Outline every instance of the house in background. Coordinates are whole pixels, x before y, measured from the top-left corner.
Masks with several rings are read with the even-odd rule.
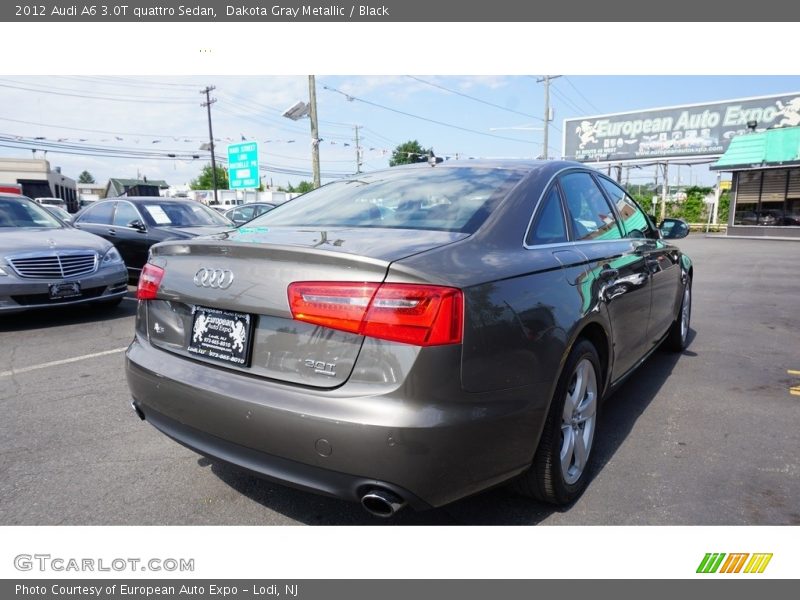
[[[148,180],[146,177],[142,179],[132,179],[110,178],[105,189],[105,197],[109,198],[113,197],[128,196],[160,196],[162,191],[168,190],[170,186],[165,180]]]

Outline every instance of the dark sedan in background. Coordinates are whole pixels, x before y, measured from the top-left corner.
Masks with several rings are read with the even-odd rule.
[[[137,414],[187,447],[290,485],[361,502],[370,513],[387,517],[406,504],[416,508],[436,507],[511,479],[524,494],[555,504],[570,504],[586,487],[600,401],[662,343],[677,352],[688,344],[693,265],[678,247],[668,244],[636,202],[612,180],[582,165],[562,161],[514,162],[469,161],[399,167],[332,183],[277,208],[240,229],[210,238],[157,244],[139,282],[135,338],[127,352],[127,376]]]
[[[147,259],[149,248],[154,244],[165,240],[184,239],[225,231],[235,227],[231,221],[217,212],[196,201],[153,197],[123,197],[107,199],[92,203],[77,214],[71,222],[74,227],[99,235],[115,245],[126,263],[131,279],[137,279]]]
[[[0,314],[38,308],[86,303],[118,304],[127,292],[127,271],[119,253],[112,244],[94,235],[76,230],[54,217],[43,207],[24,196],[0,193]]]

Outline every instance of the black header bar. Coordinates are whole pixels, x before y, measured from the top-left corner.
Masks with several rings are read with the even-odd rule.
[[[761,0],[757,5],[691,0],[671,0],[667,3],[646,3],[639,0],[622,0],[561,2],[505,0],[487,0],[483,2],[469,2],[462,0],[373,0],[314,2],[291,0],[246,0],[239,2],[228,0],[188,0],[184,1],[118,0],[94,2],[87,0],[14,0],[0,3],[0,21],[11,22],[330,22],[591,22],[599,23],[620,22],[675,22],[677,35],[682,22],[787,22],[800,20],[800,3],[793,4],[784,0]],[[646,41],[646,31],[629,31],[628,35]],[[612,33],[598,24],[597,40]],[[725,35],[718,25],[709,29],[709,35]],[[623,29],[612,32],[615,36],[626,34]]]

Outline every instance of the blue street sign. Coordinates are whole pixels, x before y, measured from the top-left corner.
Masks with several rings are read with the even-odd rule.
[[[259,167],[258,146],[257,142],[245,142],[241,143],[228,145],[228,157],[229,189],[237,189],[258,188],[260,184],[259,173]]]

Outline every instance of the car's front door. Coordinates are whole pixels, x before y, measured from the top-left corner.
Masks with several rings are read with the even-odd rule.
[[[648,341],[648,350],[658,343],[670,326],[676,315],[676,306],[682,289],[680,280],[681,272],[679,264],[679,254],[676,248],[662,241],[644,212],[626,192],[615,183],[601,176],[597,176],[601,186],[617,209],[625,235],[638,245],[636,252],[646,263],[652,291],[650,312],[647,335]]]
[[[593,303],[598,300],[607,307],[611,328],[613,355],[612,379],[619,377],[635,366],[648,349],[647,327],[650,313],[651,293],[649,270],[645,257],[639,253],[641,240],[627,238],[611,206],[591,174],[581,171],[564,174],[560,181],[576,246],[587,257],[590,276],[582,287],[586,303]]]

